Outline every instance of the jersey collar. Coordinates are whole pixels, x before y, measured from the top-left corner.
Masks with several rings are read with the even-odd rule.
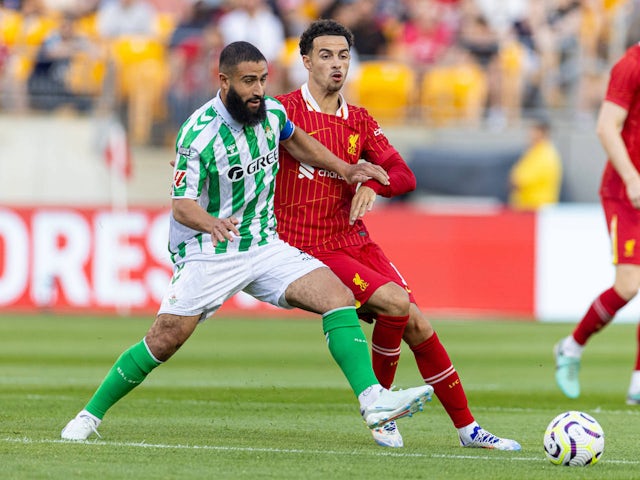
[[[306,105],[309,111],[321,112],[321,108],[311,94],[310,89],[309,91],[308,83],[304,83],[301,88],[301,93]],[[343,93],[339,93],[340,105],[335,114],[337,116],[344,119],[348,119],[348,106],[342,94]]]

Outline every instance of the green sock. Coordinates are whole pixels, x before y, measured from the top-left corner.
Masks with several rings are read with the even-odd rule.
[[[149,352],[143,339],[125,351],[117,360],[86,406],[86,410],[101,420],[104,416],[106,411],[143,381],[150,372],[160,364]]]
[[[367,340],[362,330],[354,307],[347,307],[333,310],[323,315],[323,328],[329,349],[334,359],[340,367],[357,396],[370,386],[379,383],[373,371]]]

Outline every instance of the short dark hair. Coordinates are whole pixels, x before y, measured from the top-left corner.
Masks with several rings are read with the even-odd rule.
[[[353,45],[354,39],[353,34],[348,28],[339,23],[334,20],[328,19],[322,19],[313,22],[301,35],[299,43],[300,55],[308,55],[313,47],[313,41],[316,37],[329,35],[336,36],[343,36],[347,41],[350,50]]]
[[[238,41],[229,44],[223,48],[220,54],[219,63],[219,70],[224,73],[228,73],[232,69],[242,62],[266,62],[266,59],[260,50],[251,43],[243,41]]]

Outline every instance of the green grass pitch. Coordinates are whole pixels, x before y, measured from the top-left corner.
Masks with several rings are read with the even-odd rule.
[[[625,406],[624,400],[635,353],[635,325],[613,325],[592,339],[585,353],[581,373],[583,396],[577,400],[566,399],[554,385],[552,349],[556,340],[570,331],[571,325],[508,321],[434,320],[434,324],[460,375],[476,420],[492,432],[519,440],[523,448],[520,453],[459,448],[454,429],[437,398],[427,405],[424,412],[398,423],[407,445],[402,449],[386,449],[376,446],[359,415],[356,400],[325,346],[319,319],[245,319],[213,318],[202,324],[177,355],[150,375],[146,382],[111,409],[100,428],[102,438],[81,443],[59,441],[60,429],[86,402],[118,354],[143,336],[152,319],[49,316],[20,316],[5,314],[0,319],[0,477],[8,479],[85,478],[118,479],[393,479],[640,479],[640,407]],[[605,456],[595,466],[583,468],[555,467],[545,459],[541,441],[547,424],[557,414],[570,408],[591,413],[603,426],[606,438]],[[422,383],[410,351],[405,345],[396,380],[399,389]]]

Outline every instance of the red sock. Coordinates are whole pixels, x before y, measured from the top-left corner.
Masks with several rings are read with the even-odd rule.
[[[473,422],[474,418],[469,409],[467,399],[459,377],[444,347],[441,343],[435,331],[432,336],[420,344],[411,347],[416,359],[417,366],[425,382],[434,387],[434,392],[450,417],[456,428],[460,428],[468,425]]]
[[[402,338],[409,316],[397,316],[377,315],[372,335],[372,363],[374,372],[381,385],[385,388],[390,388],[394,379],[400,355]]]
[[[597,297],[591,305],[585,315],[574,330],[573,336],[577,343],[581,345],[585,345],[588,339],[608,324],[619,310],[629,302],[624,299],[612,288],[610,288]]]

